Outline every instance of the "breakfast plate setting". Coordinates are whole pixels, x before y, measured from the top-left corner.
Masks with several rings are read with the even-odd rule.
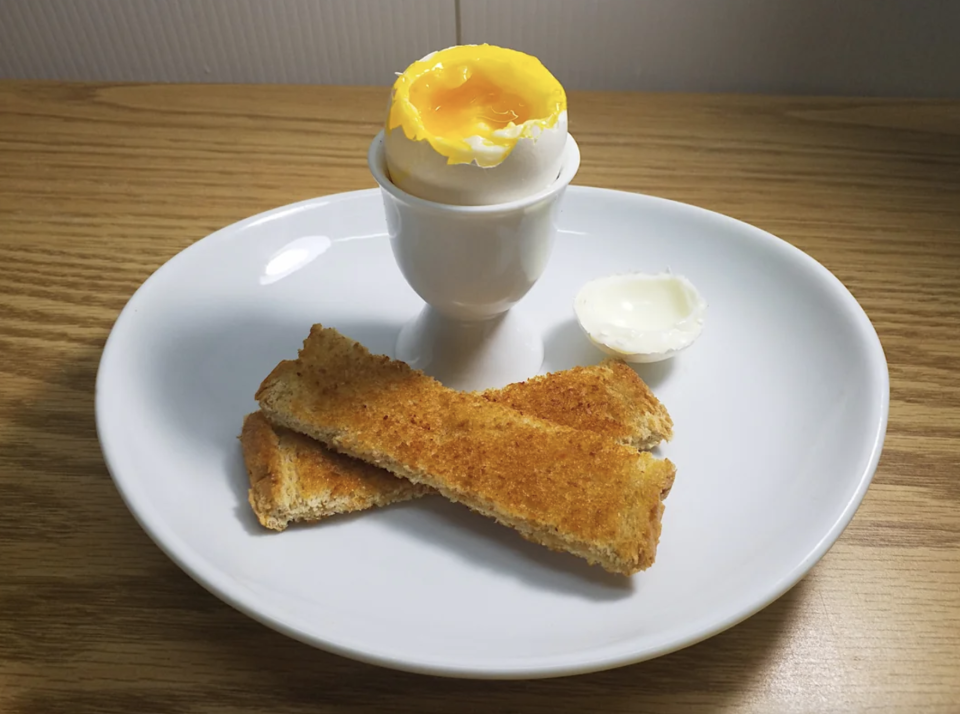
[[[460,678],[529,678],[580,674],[647,660],[696,643],[739,623],[788,591],[822,558],[851,520],[874,474],[886,429],[889,395],[887,364],[873,326],[851,293],[817,261],[770,233],[714,212],[650,196],[572,185],[580,150],[566,131],[566,102],[527,55],[482,46],[448,49],[413,64],[397,81],[385,130],[371,140],[369,165],[381,188],[321,197],[255,215],[198,241],[162,266],[130,298],[105,345],[97,380],[97,427],[106,463],[123,499],[144,530],[183,570],[228,604],[288,636],[339,655],[398,669]],[[527,97],[483,143],[462,127],[462,114],[438,116],[411,128],[419,94],[430,89],[430,106],[453,106],[465,86],[501,116],[514,95]],[[630,440],[619,436],[622,419],[595,433],[588,424],[607,408],[602,398],[568,391],[613,363],[618,372],[616,411],[638,415]],[[492,70],[506,61],[517,70],[509,93]],[[466,82],[442,75],[441,67],[470,67]],[[251,413],[262,419],[262,437],[249,435]],[[554,399],[519,399],[539,388]]]

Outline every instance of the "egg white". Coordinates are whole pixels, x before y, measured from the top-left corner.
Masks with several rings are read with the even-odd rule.
[[[512,138],[521,135],[511,151],[479,136],[467,139],[475,155],[474,161],[452,165],[427,142],[409,139],[400,126],[385,134],[386,161],[390,178],[398,188],[414,196],[439,203],[471,206],[504,203],[520,199],[543,190],[555,181],[560,173],[567,134],[567,112],[562,111],[553,126],[542,130],[534,126],[530,136],[522,136],[524,126],[508,126],[493,133],[494,137]]]
[[[631,362],[653,362],[670,358],[693,343],[703,331],[707,303],[687,278],[667,272],[654,275],[638,273],[612,275],[590,281],[581,288],[574,301],[574,310],[578,323],[592,343],[606,353]]]

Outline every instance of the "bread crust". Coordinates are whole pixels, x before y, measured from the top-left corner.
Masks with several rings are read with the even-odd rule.
[[[256,394],[261,410],[272,423],[315,438],[335,450],[378,466],[415,484],[432,487],[444,495],[519,531],[524,537],[557,550],[569,551],[618,574],[629,575],[653,564],[661,528],[662,502],[674,481],[675,465],[598,434],[554,424],[479,395],[453,391],[401,362],[370,354],[363,346],[320,324],[312,329],[297,360],[281,362],[265,380]]]

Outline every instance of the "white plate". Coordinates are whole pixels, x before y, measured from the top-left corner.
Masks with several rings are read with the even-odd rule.
[[[572,298],[586,280],[614,272],[673,270],[690,278],[710,304],[704,333],[693,347],[671,362],[637,367],[675,418],[676,439],[661,450],[679,466],[675,485],[668,499],[656,565],[629,580],[612,576],[569,555],[552,553],[461,507],[434,498],[271,534],[259,528],[246,502],[247,483],[237,436],[259,382],[282,359],[293,357],[313,322],[334,326],[377,352],[390,353],[399,328],[422,305],[396,269],[385,234],[381,197],[376,190],[331,196],[270,211],[219,231],[182,252],[146,281],[120,315],[105,348],[97,381],[97,424],[105,458],[123,498],[144,529],[175,562],[217,596],[265,624],[309,644],[361,660],[408,670],[454,676],[517,678],[581,673],[656,657],[716,634],[756,612],[790,588],[822,557],[850,520],[864,495],[880,455],[888,411],[888,373],[880,343],[865,313],[838,280],[807,255],[759,229],[695,207],[633,194],[573,186],[566,195],[555,253],[542,280],[517,308],[543,325],[547,371],[601,360],[573,321]]]

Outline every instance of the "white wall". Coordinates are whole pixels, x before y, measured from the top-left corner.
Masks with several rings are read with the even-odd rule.
[[[136,81],[388,84],[396,71],[431,50],[462,42],[493,42],[537,54],[568,88],[932,96],[960,96],[960,0],[0,0],[0,78]]]

